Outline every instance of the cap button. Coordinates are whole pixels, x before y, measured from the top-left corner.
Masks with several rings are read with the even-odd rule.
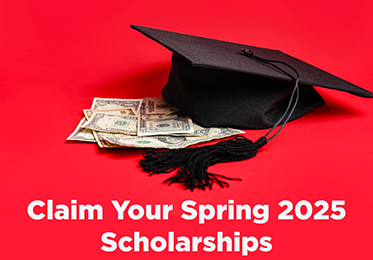
[[[256,53],[254,51],[246,48],[242,48],[241,50],[244,54],[246,56],[251,57]]]

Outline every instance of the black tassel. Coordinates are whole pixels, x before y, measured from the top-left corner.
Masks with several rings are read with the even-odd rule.
[[[243,160],[251,158],[255,156],[259,148],[267,143],[267,139],[263,136],[254,143],[242,136],[237,137],[217,143],[213,145],[198,147],[173,150],[167,150],[159,152],[153,150],[149,150],[143,154],[144,159],[140,159],[140,166],[151,175],[162,173],[168,173],[174,170],[178,169],[176,175],[165,180],[164,183],[169,182],[169,186],[173,183],[183,183],[186,189],[192,190],[198,188],[205,190],[207,186],[210,190],[215,181],[221,188],[230,186],[225,180],[231,180],[242,181],[238,178],[231,178],[221,175],[207,172],[209,166],[222,162],[227,162]]]

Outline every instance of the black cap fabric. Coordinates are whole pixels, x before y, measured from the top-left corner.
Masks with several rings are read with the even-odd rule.
[[[272,127],[284,113],[289,102],[290,96],[294,87],[293,72],[289,67],[279,64],[281,70],[277,70],[267,64],[261,63],[244,55],[240,49],[244,48],[255,52],[255,56],[268,60],[273,60],[283,62],[295,69],[299,74],[299,101],[290,120],[296,119],[316,107],[324,105],[324,101],[312,86],[318,86],[347,92],[362,97],[373,97],[372,93],[280,51],[200,37],[134,25],[130,26],[162,45],[173,52],[171,69],[168,81],[162,91],[162,95],[166,101],[188,114],[196,123],[206,127],[219,126],[258,129]]]

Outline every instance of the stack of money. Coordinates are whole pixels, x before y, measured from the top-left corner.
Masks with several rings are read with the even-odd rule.
[[[230,128],[206,128],[193,123],[192,119],[171,105],[164,101],[162,97],[154,97],[156,98],[133,99],[120,99],[94,98],[91,108],[83,110],[84,116],[74,131],[66,140],[70,140],[88,142],[96,142],[102,148],[134,147],[141,148],[158,148],[177,149],[182,148],[199,143],[243,133],[243,131]]]

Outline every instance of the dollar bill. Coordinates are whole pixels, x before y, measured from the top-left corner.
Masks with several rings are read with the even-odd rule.
[[[93,114],[86,123],[81,126],[85,128],[96,131],[102,132],[119,133],[131,135],[137,135],[137,116],[110,114],[98,112]]]
[[[134,115],[136,116],[137,114],[134,108],[130,107],[126,107],[128,108],[122,108],[102,109],[87,109],[83,110],[85,117],[87,120],[95,113],[100,112],[112,114],[117,114]],[[83,128],[84,130],[93,132],[92,133],[94,138],[98,144],[100,148],[108,148],[119,147],[116,145],[112,144],[105,140],[101,139],[97,136],[95,131]]]
[[[114,144],[113,144],[106,140],[101,137],[99,133],[98,135],[97,132],[93,131],[92,132],[92,133],[100,148],[120,148],[121,146]]]
[[[191,134],[194,132],[193,123],[191,119],[187,116],[181,113],[175,113],[171,114],[154,114],[148,115],[140,114],[138,122],[138,130],[137,135],[140,136],[161,135],[165,135],[175,133],[182,133]]]
[[[116,108],[131,107],[135,109],[136,113],[139,113],[142,102],[142,99],[121,99],[101,98],[94,98],[93,102],[92,103],[91,109],[107,109]]]
[[[205,128],[194,123],[193,122],[193,126],[194,132],[189,134],[188,133],[180,134],[170,134],[168,135],[177,136],[182,136],[199,137],[206,137],[211,136],[213,132],[213,128]]]
[[[96,133],[101,140],[105,140],[111,144],[115,147],[121,146],[122,147],[152,148],[161,149],[161,148],[172,149],[177,149],[184,148],[191,145],[212,140],[217,139],[223,138],[242,133],[246,133],[244,131],[228,128],[213,128],[213,132],[211,136],[199,137],[173,136],[164,135],[154,136],[132,136],[120,134],[105,133],[99,132]]]
[[[96,142],[91,130],[83,128],[82,125],[88,121],[84,118],[79,122],[79,123],[75,130],[73,132],[66,140],[78,141],[89,142]]]
[[[161,97],[154,97],[150,98],[145,98],[143,101],[143,107],[141,113],[144,114],[168,114],[179,111],[176,107],[173,106],[168,103]]]
[[[127,108],[120,108],[102,109],[84,109],[83,112],[87,120],[91,117],[93,113],[99,113],[97,112],[112,114],[126,115],[130,115],[137,116],[137,114],[135,108],[129,107],[125,107]]]

